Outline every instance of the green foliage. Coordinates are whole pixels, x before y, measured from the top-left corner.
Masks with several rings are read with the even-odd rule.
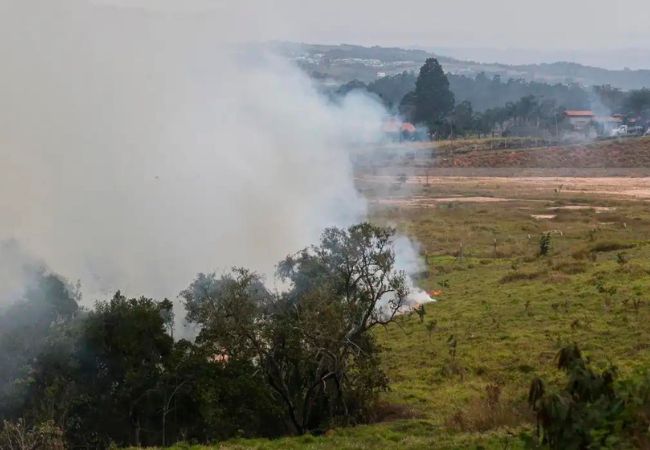
[[[650,385],[648,377],[616,385],[614,381],[617,374],[616,368],[611,367],[599,373],[590,368],[576,345],[562,348],[556,357],[557,367],[566,373],[568,381],[564,388],[556,392],[548,392],[542,380],[536,377],[531,384],[528,400],[537,417],[538,431],[541,441],[552,449],[564,450],[592,448],[624,448],[648,443],[646,435],[650,419],[647,415],[650,405]]]
[[[546,256],[549,254],[551,247],[551,234],[547,232],[548,233],[544,233],[540,236],[539,245],[539,255],[542,256]]]
[[[471,102],[475,109],[481,112],[491,109],[500,108],[509,103],[515,103],[523,97],[532,96],[546,99],[562,107],[569,109],[590,109],[590,93],[579,84],[552,84],[535,81],[528,81],[521,79],[503,79],[498,75],[491,77],[481,73],[474,77],[452,74],[448,75],[451,88],[458,100]]]
[[[50,273],[40,266],[29,266],[25,269],[27,273],[27,284],[18,300],[0,312],[0,418],[13,418],[23,407],[27,387],[30,380],[30,364],[49,346],[50,342],[58,338],[67,324],[73,321],[78,312],[77,300],[78,296],[76,291],[57,275]],[[0,243],[0,251],[12,252],[12,249]]]
[[[453,110],[455,101],[454,96],[449,87],[449,82],[438,61],[433,58],[429,58],[421,68],[416,82],[414,94],[412,98],[414,108],[411,120],[415,123],[421,123],[426,125],[432,133],[443,130],[444,121],[448,114]]]
[[[392,76],[388,76],[377,79],[368,85],[368,91],[377,95],[389,109],[396,109],[406,94],[414,90],[417,78],[416,75],[410,72],[405,72]]]
[[[346,230],[329,229],[324,232],[320,244],[288,257],[278,265],[278,275],[292,287],[284,294],[273,294],[265,288],[259,276],[244,269],[236,269],[218,279],[214,274],[200,276],[181,294],[185,301],[189,320],[202,326],[198,342],[213,353],[233,361],[241,361],[258,367],[281,406],[285,409],[288,421],[295,432],[301,433],[334,423],[358,421],[367,415],[378,393],[386,388],[387,381],[379,367],[378,350],[369,331],[377,325],[390,323],[403,305],[407,291],[404,274],[394,271],[395,256],[392,247],[392,230],[361,223]]]
[[[176,343],[164,359],[156,389],[146,397],[151,406],[141,444],[162,445],[163,407],[169,403],[166,427],[167,442],[186,441],[179,449],[313,448],[318,449],[457,449],[461,448],[522,449],[526,445],[535,446],[533,417],[518,414],[532,376],[542,377],[545,392],[558,392],[558,372],[551,367],[553,356],[567,342],[578,341],[595,361],[616,361],[623,381],[614,382],[614,392],[625,404],[624,412],[614,420],[626,430],[618,442],[607,438],[613,448],[647,448],[648,377],[637,372],[650,365],[648,321],[650,309],[644,301],[650,286],[648,278],[650,247],[647,243],[648,210],[646,203],[593,198],[587,191],[575,202],[616,206],[620,214],[628,217],[628,228],[599,226],[597,242],[623,243],[631,260],[622,271],[613,253],[589,262],[585,253],[578,265],[572,255],[590,247],[588,231],[600,225],[603,216],[583,211],[568,211],[561,223],[553,224],[565,234],[553,240],[552,259],[531,257],[537,249],[537,240],[528,238],[547,230],[546,223],[530,219],[529,213],[544,213],[552,201],[570,202],[567,198],[548,197],[537,189],[507,191],[513,201],[488,205],[454,203],[454,207],[386,209],[372,218],[376,223],[391,223],[418,239],[427,255],[427,276],[420,281],[424,290],[446,285],[436,304],[427,305],[424,325],[416,314],[399,316],[396,323],[372,328],[371,333],[376,349],[381,348],[381,362],[369,361],[353,374],[357,386],[376,385],[390,381],[390,390],[379,394],[380,403],[410,410],[412,414],[399,420],[347,428],[329,428],[352,422],[338,416],[316,428],[317,434],[264,440],[286,433],[286,407],[278,408],[278,395],[272,391],[255,361],[225,360],[210,340],[197,345],[184,341]],[[77,319],[47,338],[47,349],[29,369],[34,376],[33,390],[28,403],[39,406],[23,409],[27,424],[39,424],[51,413],[69,436],[83,429],[88,435],[96,425],[90,420],[80,421],[79,417],[95,414],[98,419],[111,420],[125,412],[88,401],[97,394],[89,387],[75,381],[83,346],[79,336],[86,313],[77,313]],[[495,183],[471,186],[472,195],[499,197],[505,194]],[[519,273],[541,275],[518,283],[499,283],[515,262]],[[436,196],[467,194],[467,185],[458,187],[456,181],[436,187]],[[614,291],[617,299],[608,314],[603,314],[603,297]],[[452,335],[458,340],[457,354],[452,362],[447,338]],[[502,390],[497,404],[485,387],[495,384]],[[506,256],[493,258],[495,237]],[[460,411],[463,427],[447,427]],[[460,241],[464,246],[464,259],[458,260],[455,256]],[[196,442],[214,442],[214,447],[199,446]],[[363,396],[357,402],[371,404]],[[379,371],[366,369],[379,364]],[[86,441],[86,448],[97,448]]]
[[[475,117],[472,105],[469,101],[464,101],[457,104],[448,118],[450,124],[452,136],[462,136],[473,132],[477,127],[475,121]]]
[[[636,90],[629,93],[624,101],[624,105],[623,106],[626,111],[635,114],[637,117],[642,115],[646,117],[650,116],[650,89],[644,88],[645,89]]]

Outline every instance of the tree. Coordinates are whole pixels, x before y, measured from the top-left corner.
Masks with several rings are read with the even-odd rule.
[[[633,114],[637,116],[644,115],[650,115],[650,89],[641,89],[639,90],[631,91],[627,96],[624,102],[624,107],[626,111]]]
[[[169,306],[168,302],[156,302],[149,298],[129,299],[117,292],[111,301],[97,304],[95,311],[91,312],[83,323],[79,354],[79,370],[77,377],[80,384],[88,387],[87,393],[93,404],[86,404],[83,417],[85,430],[109,437],[117,443],[143,445],[143,430],[160,428],[155,411],[161,402],[157,400],[158,392],[158,381],[162,375],[166,358],[170,355],[173,345],[171,337],[166,333],[165,312]],[[157,434],[146,440],[147,444],[156,444],[158,440]]]
[[[418,78],[416,82],[414,101],[415,106],[413,120],[416,123],[422,123],[429,127],[430,133],[441,129],[445,118],[453,109],[455,101],[454,96],[449,87],[449,82],[438,61],[434,58],[429,58],[420,70]]]
[[[453,136],[461,135],[461,136],[476,130],[479,126],[474,115],[471,103],[467,101],[464,101],[456,105],[452,113],[448,119]]]
[[[329,229],[324,232],[319,246],[313,246],[287,258],[278,265],[278,276],[290,285],[286,293],[274,294],[265,288],[259,275],[243,269],[236,269],[218,279],[215,274],[200,275],[181,295],[185,300],[189,320],[202,326],[198,341],[210,349],[215,358],[252,364],[260,370],[278,402],[285,410],[290,427],[297,433],[304,433],[336,420],[353,421],[370,408],[378,391],[386,387],[386,379],[378,365],[377,348],[369,331],[377,325],[390,323],[403,306],[407,291],[404,274],[394,269],[395,256],[392,247],[393,231],[362,223],[345,230]]]
[[[358,90],[363,91],[367,91],[367,85],[361,81],[355,79],[339,87],[336,91],[336,95],[343,97],[353,91]]]
[[[78,312],[78,292],[60,277],[47,271],[41,267],[27,267],[28,281],[21,298],[0,312],[0,385],[0,418],[16,418],[24,407],[26,388],[31,377],[30,371],[33,362],[43,351],[49,347],[49,343],[60,335],[63,328],[74,319]],[[2,245],[0,251],[13,250]]]
[[[386,76],[378,79],[370,83],[367,87],[368,91],[377,95],[381,98],[385,106],[390,110],[395,109],[399,106],[400,102],[406,94],[414,90],[416,79],[415,73],[405,71],[400,74]]]

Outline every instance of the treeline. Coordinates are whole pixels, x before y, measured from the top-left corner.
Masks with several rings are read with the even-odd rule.
[[[455,97],[457,102],[469,101],[477,112],[482,112],[488,109],[499,108],[510,102],[514,103],[523,97],[532,96],[555,101],[558,106],[575,109],[591,109],[592,97],[591,92],[576,84],[553,84],[515,79],[508,79],[504,81],[500,76],[488,77],[483,72],[474,77],[452,74],[446,74],[450,84],[450,88]],[[411,72],[404,72],[399,74],[384,77],[367,84],[354,80],[340,87],[338,92],[345,93],[355,89],[364,89],[380,98],[386,107],[390,109],[396,108],[407,93],[414,90],[418,74]]]
[[[650,88],[626,92],[610,86],[598,86],[588,89],[576,84],[548,84],[539,82],[511,79],[504,81],[498,76],[489,79],[484,73],[473,78],[461,75],[445,74],[437,60],[430,58],[417,75],[410,72],[384,77],[367,84],[354,80],[340,87],[336,94],[343,95],[355,90],[363,90],[377,97],[393,114],[400,114],[407,120],[427,126],[431,133],[439,137],[493,134],[513,134],[522,136],[557,135],[565,128],[563,112],[568,109],[590,109],[599,115],[620,114],[644,121],[650,120]],[[418,81],[429,78],[425,85],[418,88]],[[417,113],[418,108],[429,112]]]
[[[92,310],[79,307],[77,291],[60,278],[39,267],[31,268],[28,286],[19,300],[1,312],[0,327],[0,416],[5,421],[0,430],[0,448],[9,448],[9,442],[33,443],[29,448],[47,449],[166,445],[179,441],[207,443],[234,437],[272,436],[317,432],[331,426],[353,424],[373,419],[378,394],[387,389],[387,379],[379,364],[379,350],[370,331],[377,325],[390,323],[403,306],[408,292],[404,274],[394,269],[393,231],[364,223],[347,229],[326,229],[319,245],[302,250],[280,262],[277,275],[288,289],[280,294],[269,289],[258,274],[239,268],[223,275],[201,274],[181,294],[188,320],[200,330],[194,342],[172,339],[174,320],[172,301],[127,297],[118,292],[110,300],[98,302]]]

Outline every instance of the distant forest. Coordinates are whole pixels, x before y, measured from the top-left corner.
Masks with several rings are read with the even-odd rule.
[[[378,70],[395,75],[397,66],[414,73],[429,58],[435,57],[447,73],[470,75],[473,77],[482,72],[490,78],[498,74],[504,79],[521,79],[531,82],[577,84],[584,86],[608,85],[625,90],[641,89],[650,86],[650,70],[611,70],[569,62],[560,62],[536,64],[512,65],[497,63],[482,63],[457,59],[420,50],[382,47],[365,47],[345,44],[336,46],[287,43],[274,43],[270,48],[295,59],[305,71],[317,77],[332,79],[344,83],[354,79],[369,83],[375,80]]]
[[[482,112],[489,109],[502,107],[509,102],[517,102],[523,97],[532,95],[540,99],[554,101],[556,105],[570,109],[603,109],[595,90],[588,90],[576,84],[551,84],[521,80],[509,79],[504,81],[498,75],[491,78],[484,74],[480,74],[474,78],[462,75],[447,74],[451,90],[458,104],[468,100],[475,111]],[[355,89],[364,89],[378,96],[389,109],[395,109],[407,93],[414,90],[418,74],[406,71],[400,74],[384,77],[368,84],[355,80],[342,86],[338,90],[338,94],[345,94]]]
[[[586,87],[576,84],[550,84],[520,79],[502,79],[498,74],[491,78],[482,72],[475,77],[445,73],[441,64],[433,57],[425,62],[418,75],[408,70],[396,75],[382,77],[367,84],[355,79],[339,87],[331,94],[334,99],[342,97],[355,90],[360,90],[375,96],[394,114],[418,126],[425,126],[430,138],[452,138],[462,136],[512,135],[516,136],[559,137],[574,131],[565,119],[564,110],[592,110],[596,115],[603,116],[620,113],[627,121],[642,125],[650,121],[650,89],[624,91],[609,85]],[[420,139],[413,136],[401,136],[407,139]]]

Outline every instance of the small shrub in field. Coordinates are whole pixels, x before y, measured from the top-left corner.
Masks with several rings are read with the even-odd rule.
[[[415,312],[416,312],[419,318],[420,323],[423,323],[425,314],[426,314],[425,310],[424,305],[420,305],[419,307],[415,308]]]
[[[543,233],[540,238],[539,245],[539,256],[546,256],[549,254],[551,246],[551,234],[549,233]]]
[[[628,263],[629,259],[625,252],[621,252],[617,253],[617,263],[621,266],[623,266]]]

